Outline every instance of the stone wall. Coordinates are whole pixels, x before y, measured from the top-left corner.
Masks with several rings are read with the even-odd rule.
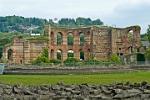
[[[21,64],[29,64],[33,60],[42,52],[43,48],[49,48],[49,59],[58,59],[58,54],[59,52],[61,56],[59,59],[63,61],[67,59],[68,57],[68,52],[72,52],[74,56],[74,58],[81,60],[87,60],[93,58],[97,60],[108,60],[111,54],[115,53],[122,57],[123,55],[123,57],[133,54],[137,52],[137,49],[139,49],[141,45],[140,42],[140,27],[138,26],[133,26],[125,28],[116,28],[103,26],[99,27],[94,26],[90,27],[70,28],[51,27],[47,28],[46,28],[45,32],[49,32],[44,34],[49,37],[49,41],[45,40],[40,40],[36,39],[26,40],[22,38],[18,38],[18,37],[14,38],[12,45],[9,46],[4,49],[4,57],[9,60],[10,63]],[[73,37],[73,43],[72,45],[68,45],[68,37],[70,33]],[[8,49],[12,49],[13,53],[12,54],[12,59],[8,59]],[[80,35],[83,34],[84,36],[84,41],[82,45],[81,46]],[[62,36],[62,40],[60,44],[56,43],[61,39],[56,39],[58,38],[57,36],[59,34]],[[82,56],[81,58],[81,54],[82,52]],[[131,58],[130,56],[128,57]]]
[[[130,26],[132,27],[123,28],[125,29],[121,28],[119,29],[117,28],[113,28],[112,31],[112,35],[111,39],[112,43],[111,41],[112,45],[112,53],[123,53],[125,55],[131,54],[134,50],[136,51],[139,47],[140,49],[141,44],[140,43],[140,27],[136,26]]]
[[[111,28],[105,27],[103,28],[95,28],[91,31],[93,31],[93,48],[92,53],[95,59],[103,60],[107,60],[111,53],[111,41],[112,43],[111,38],[111,33],[112,35],[111,30]]]
[[[49,85],[31,86],[14,85],[10,85],[0,84],[0,99],[3,100],[149,100],[150,98],[150,85],[146,82],[136,83],[132,84],[128,82],[124,83],[120,83],[109,85],[91,85],[86,83],[77,85],[67,85],[63,83],[58,83],[53,85]]]
[[[83,51],[85,55],[85,60],[89,58],[88,53],[89,55],[89,50],[91,49],[90,46],[91,40],[91,36],[90,29],[92,28],[81,28],[75,29],[59,28],[51,28],[51,32],[49,33],[50,35],[49,34],[50,38],[49,49],[50,55],[52,55],[54,55],[54,58],[51,58],[51,56],[50,56],[50,60],[51,59],[57,59],[57,50],[63,51],[62,52],[62,60],[63,60],[67,59],[67,55],[69,50],[72,50],[74,53],[74,57],[78,59],[80,59],[80,51]],[[71,33],[73,35],[74,41],[73,45],[68,45],[67,40],[68,33]],[[62,35],[63,40],[61,45],[58,45],[57,42],[57,34],[59,33],[63,34]],[[80,45],[80,33],[84,33],[84,38],[85,40],[84,45]],[[51,51],[54,51],[54,54],[51,53]]]
[[[12,64],[27,64],[32,63],[30,62],[37,58],[44,48],[47,48],[47,41],[45,40],[34,40],[36,39],[27,40],[19,37],[15,37],[13,40],[12,45],[5,47],[4,50],[3,56],[7,59],[8,59],[9,63]],[[8,50],[12,50],[11,57],[12,55],[12,59],[9,59],[8,58]]]
[[[73,50],[76,59],[81,59],[80,56],[80,51],[83,51],[85,60],[92,58],[99,60],[108,60],[109,56],[114,53],[119,55],[120,56],[125,56],[133,53],[141,46],[140,41],[140,27],[138,26],[133,26],[125,28],[121,28],[103,27],[98,27],[92,26],[94,27],[90,27],[72,28],[59,28],[53,27],[49,29],[49,36],[50,40],[49,47],[50,56],[49,54],[50,59],[53,59],[53,58],[51,58],[51,55],[54,55],[54,60],[55,59],[57,59],[57,50],[61,50],[62,52],[62,60],[68,59],[67,58],[68,49],[69,50]],[[69,33],[72,33],[74,38],[74,44],[71,46],[70,47],[67,43],[67,37]],[[60,33],[61,33],[63,38],[62,44],[61,45],[57,45],[57,34]],[[81,46],[80,43],[80,33],[84,33],[84,36],[85,40],[84,45]],[[51,53],[52,50],[55,53],[53,54]]]

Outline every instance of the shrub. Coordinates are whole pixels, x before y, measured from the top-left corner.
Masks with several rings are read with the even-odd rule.
[[[94,60],[95,59],[91,59],[87,60],[84,62],[86,66],[87,65],[97,65],[102,64],[102,61]]]
[[[41,54],[42,57],[44,57],[48,58],[48,48],[44,48]]]
[[[61,64],[61,60],[57,60],[53,59],[49,61],[51,62],[49,63],[57,64],[55,65],[60,64]]]
[[[110,61],[116,64],[121,64],[122,62],[120,58],[117,54],[112,54],[110,58]]]
[[[43,51],[40,56],[39,56],[34,60],[33,60],[32,64],[38,64],[45,63],[49,63],[50,62],[48,58],[48,49],[46,48],[44,49],[43,50]]]
[[[49,59],[46,57],[40,56],[31,63],[33,64],[38,64],[45,63],[49,63]]]
[[[150,61],[150,48],[146,50],[145,55],[145,57],[148,58],[146,59]]]
[[[70,57],[68,58],[64,61],[64,64],[67,66],[78,66],[80,61],[77,59]]]

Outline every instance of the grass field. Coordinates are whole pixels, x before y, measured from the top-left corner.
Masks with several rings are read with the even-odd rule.
[[[119,82],[125,82],[129,81],[133,83],[133,82],[137,82],[146,81],[150,83],[150,71],[142,71],[138,72],[135,72],[119,73],[104,74],[100,74],[84,75],[52,75],[0,75],[0,83],[13,84],[29,85],[33,85],[50,84],[54,84],[58,82],[64,82],[66,84],[79,84],[83,83],[96,84],[109,84]]]

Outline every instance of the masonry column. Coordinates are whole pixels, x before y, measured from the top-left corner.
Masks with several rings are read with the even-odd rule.
[[[138,26],[136,26],[134,31],[134,35],[135,45],[138,49],[141,45],[140,38],[140,34],[141,28]]]
[[[111,47],[112,53],[116,53],[117,51],[117,44],[116,46],[117,34],[116,36],[117,30],[116,29],[112,29],[111,36]]]
[[[24,42],[24,53],[23,51],[24,55],[24,63],[27,64],[31,63],[30,58],[30,45],[29,41],[25,41],[27,42]]]
[[[74,54],[74,58],[79,59],[80,59],[80,50],[79,52],[80,46],[80,36],[78,32],[79,31],[75,31],[73,32],[74,36],[74,43],[73,48]]]
[[[54,31],[53,44],[51,44],[51,48],[55,49],[54,50],[54,59],[57,59],[57,32]]]
[[[67,32],[65,30],[63,33],[63,46],[62,44],[63,48],[62,46],[63,56],[63,61],[67,59],[67,53],[68,49],[67,38]]]

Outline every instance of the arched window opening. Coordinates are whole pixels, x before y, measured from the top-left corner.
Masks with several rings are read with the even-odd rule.
[[[80,51],[80,60],[84,60],[84,52],[82,51]]]
[[[57,58],[58,60],[62,60],[62,50],[57,50]]]
[[[83,46],[85,41],[84,35],[85,34],[81,32],[80,35],[80,45]]]
[[[53,59],[54,59],[54,50],[51,50],[50,58]]]
[[[74,51],[72,50],[68,50],[68,58],[73,58],[74,56]]]
[[[57,35],[57,45],[61,45],[63,42],[63,36],[61,32],[58,32]]]
[[[128,37],[129,41],[132,41],[133,39],[133,35],[134,31],[132,30],[131,29],[128,33]]]
[[[13,60],[13,50],[11,49],[9,49],[7,53],[8,53],[8,57],[7,55],[8,60]]]
[[[22,62],[24,61],[20,60],[20,64],[24,63]]]
[[[72,33],[69,33],[67,37],[67,41],[68,43],[66,44],[70,45],[73,45],[74,43],[74,38]]]

